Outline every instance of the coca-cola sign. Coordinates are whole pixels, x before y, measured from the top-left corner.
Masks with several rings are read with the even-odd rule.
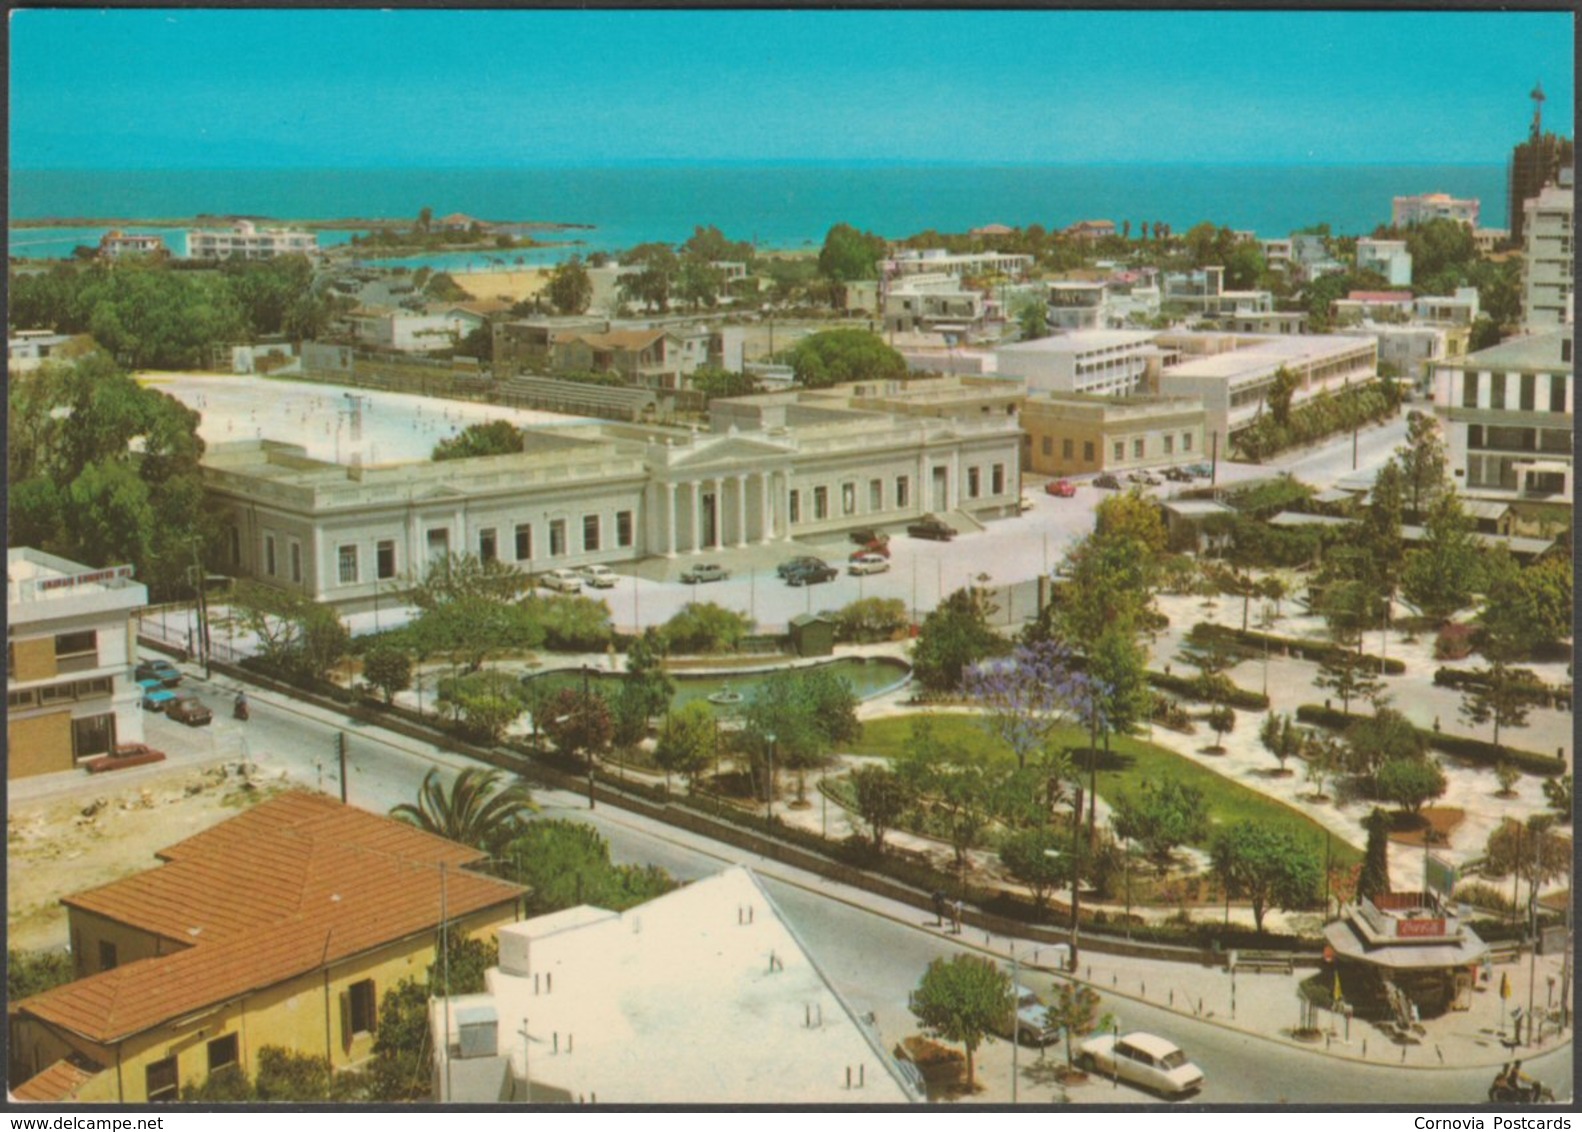
[[[1400,937],[1423,937],[1442,936],[1446,934],[1446,922],[1444,918],[1434,918],[1430,919],[1406,919],[1398,921],[1396,935]]]

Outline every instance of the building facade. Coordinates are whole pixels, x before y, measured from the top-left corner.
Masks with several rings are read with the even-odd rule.
[[[906,275],[886,290],[884,297],[883,319],[886,332],[906,333],[915,332],[950,334],[962,339],[983,329],[986,310],[983,294],[963,287],[958,277],[943,273]]]
[[[1383,276],[1387,284],[1392,287],[1410,286],[1412,279],[1412,256],[1407,250],[1405,241],[1360,238],[1356,245],[1356,266],[1359,271],[1371,271]]]
[[[117,230],[111,230],[101,237],[98,246],[98,257],[106,259],[116,259],[133,256],[168,256],[168,250],[161,236],[148,234],[130,234]]]
[[[1207,266],[1200,271],[1166,276],[1162,298],[1163,304],[1181,307],[1191,314],[1207,318],[1219,318],[1240,313],[1269,311],[1273,309],[1272,292],[1260,290],[1232,290],[1225,287],[1223,266]]]
[[[1435,367],[1435,409],[1445,431],[1448,463],[1457,488],[1470,497],[1510,501],[1529,499],[1568,503],[1573,499],[1573,425],[1574,397],[1572,328],[1567,326],[1546,333],[1514,339]]]
[[[73,340],[75,336],[55,333],[47,330],[23,330],[8,339],[8,372],[14,375],[36,370],[60,348]]]
[[[250,221],[239,221],[229,230],[187,230],[187,259],[231,259],[263,260],[286,255],[316,255],[319,250],[316,234],[310,231],[279,228],[260,228]]]
[[[1014,280],[1022,279],[1032,268],[1035,259],[1032,255],[991,252],[969,253],[950,253],[942,249],[905,250],[893,257],[879,262],[881,278],[888,279],[926,273],[943,273],[958,277],[998,275]]]
[[[1000,347],[996,353],[999,376],[1024,380],[1029,392],[1132,394],[1138,392],[1150,372],[1158,366],[1157,331],[1091,330],[1066,333]]]
[[[7,779],[71,769],[84,759],[113,753],[118,743],[141,741],[143,734],[139,690],[134,681],[136,612],[147,604],[147,588],[133,581],[130,565],[97,570],[25,547],[8,549]]]
[[[1524,256],[1522,266],[1523,324],[1530,333],[1573,322],[1574,190],[1566,169],[1559,185],[1545,186],[1539,194],[1524,204]]]
[[[1392,226],[1399,229],[1421,224],[1438,219],[1450,219],[1474,229],[1478,226],[1481,203],[1478,198],[1457,199],[1442,191],[1412,196],[1397,196],[1392,199]]]
[[[1045,394],[1028,397],[1020,415],[1026,436],[1025,463],[1029,470],[1043,475],[1062,476],[1124,471],[1194,461],[1205,458],[1205,414],[1202,402],[1194,398],[1106,397],[1076,394]]]

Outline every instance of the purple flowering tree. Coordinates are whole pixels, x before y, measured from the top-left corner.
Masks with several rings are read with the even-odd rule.
[[[1018,646],[1010,657],[987,660],[965,671],[962,684],[967,697],[985,709],[981,721],[986,730],[1012,749],[1020,768],[1025,769],[1030,758],[1048,750],[1053,732],[1077,716],[1077,706],[1088,698],[1085,675],[1073,667],[1069,650],[1059,642],[1049,640]]]

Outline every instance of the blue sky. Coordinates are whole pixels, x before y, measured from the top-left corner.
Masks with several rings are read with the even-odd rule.
[[[853,160],[1054,162],[1139,161],[1459,163],[1502,161],[1527,126],[1533,82],[1544,83],[1546,127],[1572,134],[1573,77],[1571,13],[1033,12],[588,12],[75,10],[11,12],[11,159],[21,168],[289,168],[620,164],[656,160]]]

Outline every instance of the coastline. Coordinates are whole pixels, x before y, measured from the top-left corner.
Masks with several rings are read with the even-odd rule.
[[[392,218],[349,218],[281,219],[258,215],[230,214],[199,214],[195,216],[169,218],[125,217],[64,217],[8,218],[9,227],[16,229],[123,227],[196,228],[245,220],[263,224],[326,231],[355,231],[411,227],[412,217]],[[544,221],[483,221],[491,227],[516,230],[555,231],[593,230],[594,224]]]

